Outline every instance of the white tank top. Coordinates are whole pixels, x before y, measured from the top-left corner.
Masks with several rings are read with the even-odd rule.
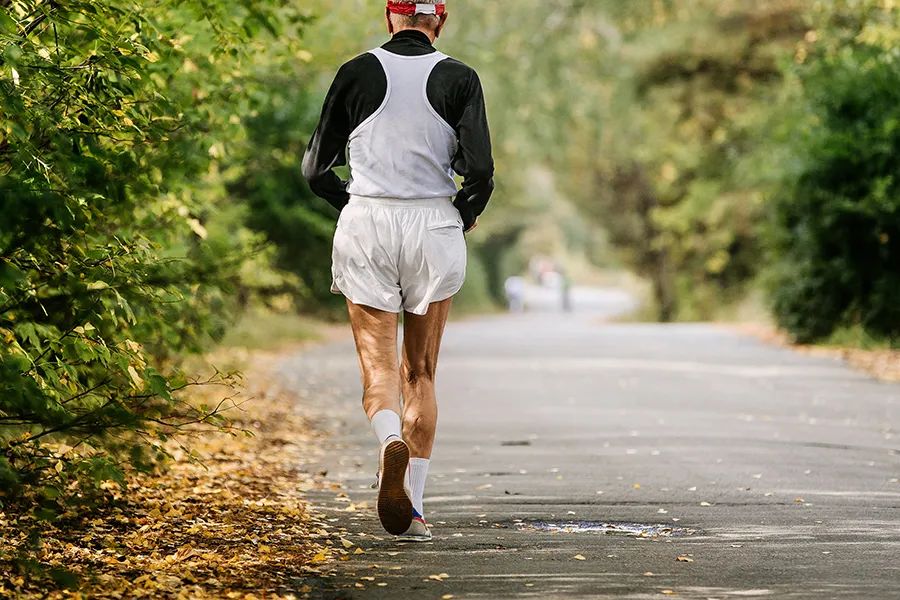
[[[387,81],[387,91],[382,105],[352,132],[349,138],[349,164],[352,176],[347,190],[353,196],[410,199],[453,197],[457,191],[451,164],[457,149],[456,133],[445,120],[440,117],[428,101],[426,87],[433,68],[448,56],[439,52],[418,56],[400,56],[379,48],[369,51],[381,62]]]

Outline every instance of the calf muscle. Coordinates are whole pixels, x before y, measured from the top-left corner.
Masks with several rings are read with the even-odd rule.
[[[406,313],[404,320],[404,330],[402,372],[403,415],[403,436],[409,446],[413,457],[430,458],[432,452],[436,428],[438,411],[434,385],[441,340],[451,303],[450,299],[430,304],[427,314],[422,316]]]

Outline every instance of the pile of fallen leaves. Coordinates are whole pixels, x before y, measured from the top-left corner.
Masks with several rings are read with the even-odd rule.
[[[337,489],[320,474],[307,472],[318,457],[318,435],[311,419],[286,391],[273,387],[267,374],[274,360],[257,354],[247,369],[247,381],[238,413],[229,415],[235,426],[253,435],[195,434],[184,446],[173,444],[174,463],[157,476],[131,476],[125,489],[109,483],[106,500],[91,509],[74,509],[52,522],[39,521],[30,513],[0,512],[0,597],[37,598],[105,597],[112,598],[249,598],[304,597],[318,578],[327,575],[332,556],[347,553],[337,532],[304,501],[304,490]]]
[[[738,327],[741,331],[759,338],[766,342],[790,348],[808,355],[842,359],[855,369],[865,372],[881,381],[900,381],[900,350],[869,350],[854,348],[794,344],[788,335],[767,325],[751,324],[743,324]]]

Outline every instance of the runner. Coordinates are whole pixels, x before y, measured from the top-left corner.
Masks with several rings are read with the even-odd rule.
[[[303,172],[312,190],[340,211],[332,252],[333,292],[345,295],[362,373],[364,408],[380,445],[377,511],[383,527],[390,533],[415,542],[432,539],[424,518],[423,497],[436,428],[437,412],[434,383],[440,343],[452,299],[464,282],[466,263],[464,232],[473,230],[493,191],[493,163],[482,88],[475,70],[437,51],[432,44],[440,36],[447,19],[446,5],[434,0],[422,2],[388,2],[385,14],[391,41],[342,65],[325,100],[322,116],[303,159]],[[351,179],[343,182],[332,169],[346,164],[348,153]],[[398,314],[403,313],[402,360],[397,357]],[[457,191],[453,171],[464,177],[461,189]]]

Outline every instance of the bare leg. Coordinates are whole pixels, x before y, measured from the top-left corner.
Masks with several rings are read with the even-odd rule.
[[[401,413],[400,398],[400,382],[397,352],[397,337],[398,315],[366,306],[354,304],[348,300],[347,302],[351,325],[357,349],[363,385],[363,407],[370,420],[374,414],[385,409]]]
[[[406,313],[404,317],[404,330],[402,376],[402,390],[404,401],[403,424],[403,437],[411,449],[411,457],[422,458],[430,458],[434,441],[438,412],[434,384],[438,357],[442,336],[451,305],[452,299],[431,304],[426,315],[422,316]]]

